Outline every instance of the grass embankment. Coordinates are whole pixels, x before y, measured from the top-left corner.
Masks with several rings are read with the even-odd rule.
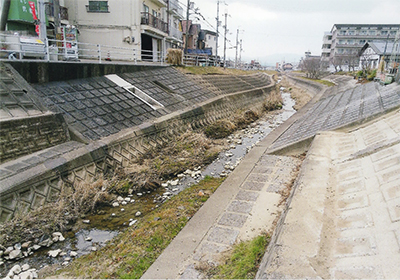
[[[325,85],[329,87],[331,86],[335,86],[335,83],[333,83],[329,81],[317,79],[313,79],[305,77],[301,77],[300,75],[300,78],[308,80],[319,83]]]
[[[262,259],[270,240],[270,236],[266,234],[263,234],[251,240],[242,242],[235,245],[234,246],[221,265],[213,266],[209,264],[201,264],[196,268],[199,270],[208,278],[217,279],[254,279],[259,268]]]
[[[228,68],[219,67],[215,67],[209,66],[211,67],[190,66],[187,66],[183,67],[175,67],[184,74],[205,75],[217,74],[222,75],[250,75],[259,72],[263,72],[272,75],[277,73],[276,71],[262,70],[247,70]]]
[[[68,267],[57,272],[60,277],[67,278],[140,278],[143,274],[157,258],[179,232],[219,186],[224,180],[220,178],[215,178],[207,177],[199,183],[185,190],[175,196],[151,213],[139,220],[136,228],[130,228],[122,233],[100,250],[80,258],[71,263]]]

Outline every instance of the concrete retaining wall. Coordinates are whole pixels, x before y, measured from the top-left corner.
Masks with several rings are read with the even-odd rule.
[[[63,81],[93,77],[97,77],[109,74],[118,74],[143,70],[156,69],[163,66],[156,66],[124,64],[98,63],[52,62],[30,61],[7,61],[28,83],[44,83],[56,81]]]
[[[33,117],[14,119],[10,119],[5,121],[1,121],[0,140],[0,162],[2,162],[16,158],[63,143],[69,140],[69,135],[67,126],[61,114],[54,114],[50,114]]]

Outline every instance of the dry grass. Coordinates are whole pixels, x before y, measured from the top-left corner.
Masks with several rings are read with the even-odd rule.
[[[213,74],[226,75],[250,75],[256,73],[261,71],[253,70],[244,70],[228,68],[216,67],[207,67],[193,66],[191,67],[187,66],[185,67],[179,67],[175,68],[177,69],[184,74],[205,75]]]
[[[167,55],[166,57],[167,63],[174,65],[175,65],[179,66],[183,64],[183,51],[179,49],[173,49],[169,48],[171,49],[167,49]]]
[[[157,258],[179,232],[218,187],[224,179],[207,177],[203,181],[183,191],[175,196],[151,213],[141,218],[135,227],[129,228],[116,237],[112,243],[108,243],[107,246],[98,251],[82,257],[72,262],[70,266],[58,272],[62,278],[97,278],[102,279],[106,278],[135,279],[140,278],[143,274]],[[201,190],[203,195],[198,195]],[[53,276],[50,278],[58,278]]]
[[[76,220],[79,216],[93,211],[98,205],[109,202],[111,198],[107,191],[103,180],[100,179],[93,183],[84,183],[78,184],[73,188],[64,184],[61,189],[61,193],[57,200],[31,211],[28,213],[17,213],[13,219],[0,225],[0,245],[7,246],[24,241],[33,240],[44,235],[48,235],[56,231],[63,231],[69,228]]]
[[[270,111],[282,109],[283,103],[282,97],[278,89],[275,90],[271,91],[271,92],[267,99],[264,103],[263,106],[266,111]]]

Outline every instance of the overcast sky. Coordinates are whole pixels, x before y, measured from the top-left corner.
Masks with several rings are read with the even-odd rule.
[[[226,11],[229,15],[228,20],[228,28],[230,33],[227,37],[231,42],[228,47],[236,45],[236,31],[240,29],[239,38],[243,40],[243,47],[242,60],[248,61],[252,59],[258,60],[262,63],[271,65],[284,59],[288,62],[296,62],[308,50],[317,55],[321,55],[322,39],[325,31],[330,31],[334,24],[345,24],[349,23],[360,24],[374,23],[379,24],[400,24],[400,0],[245,0],[225,0],[226,5],[220,0],[220,19],[224,26],[224,19],[223,15]],[[210,24],[214,27],[216,26],[217,6],[217,0],[191,0]],[[223,37],[219,39],[219,55],[223,56]],[[235,49],[229,49],[226,56],[235,59]],[[202,28],[213,30],[208,24],[201,20]],[[223,27],[218,30],[223,34]],[[181,3],[188,3],[184,0],[180,0]]]

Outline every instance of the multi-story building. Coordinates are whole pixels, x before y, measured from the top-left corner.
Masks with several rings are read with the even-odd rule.
[[[171,46],[177,46],[181,40],[181,34],[175,28],[181,12],[178,1],[174,0],[169,0],[169,6],[167,0],[120,0],[116,1],[74,0],[64,0],[69,10],[69,14],[70,22],[79,28],[79,42],[106,45],[110,45],[116,47],[133,47],[136,51],[137,59],[144,60],[159,61],[165,54],[168,41]],[[172,28],[169,29],[168,19],[172,24]]]
[[[181,22],[183,19],[183,9],[179,4],[178,0],[168,0],[167,5],[168,28],[168,32],[169,36],[167,38],[167,48],[179,48],[183,46],[182,27]]]
[[[366,42],[371,42],[384,41],[393,42],[397,32],[400,28],[400,24],[334,24],[330,32],[325,32],[323,39],[322,52],[322,61],[332,63],[335,58],[343,58],[353,56],[357,56],[359,52]]]
[[[203,30],[205,34],[204,39],[204,47],[208,49],[209,47],[212,51],[212,55],[214,56],[216,55],[216,51],[217,41],[216,43],[217,37],[217,33],[213,31],[207,30]]]

